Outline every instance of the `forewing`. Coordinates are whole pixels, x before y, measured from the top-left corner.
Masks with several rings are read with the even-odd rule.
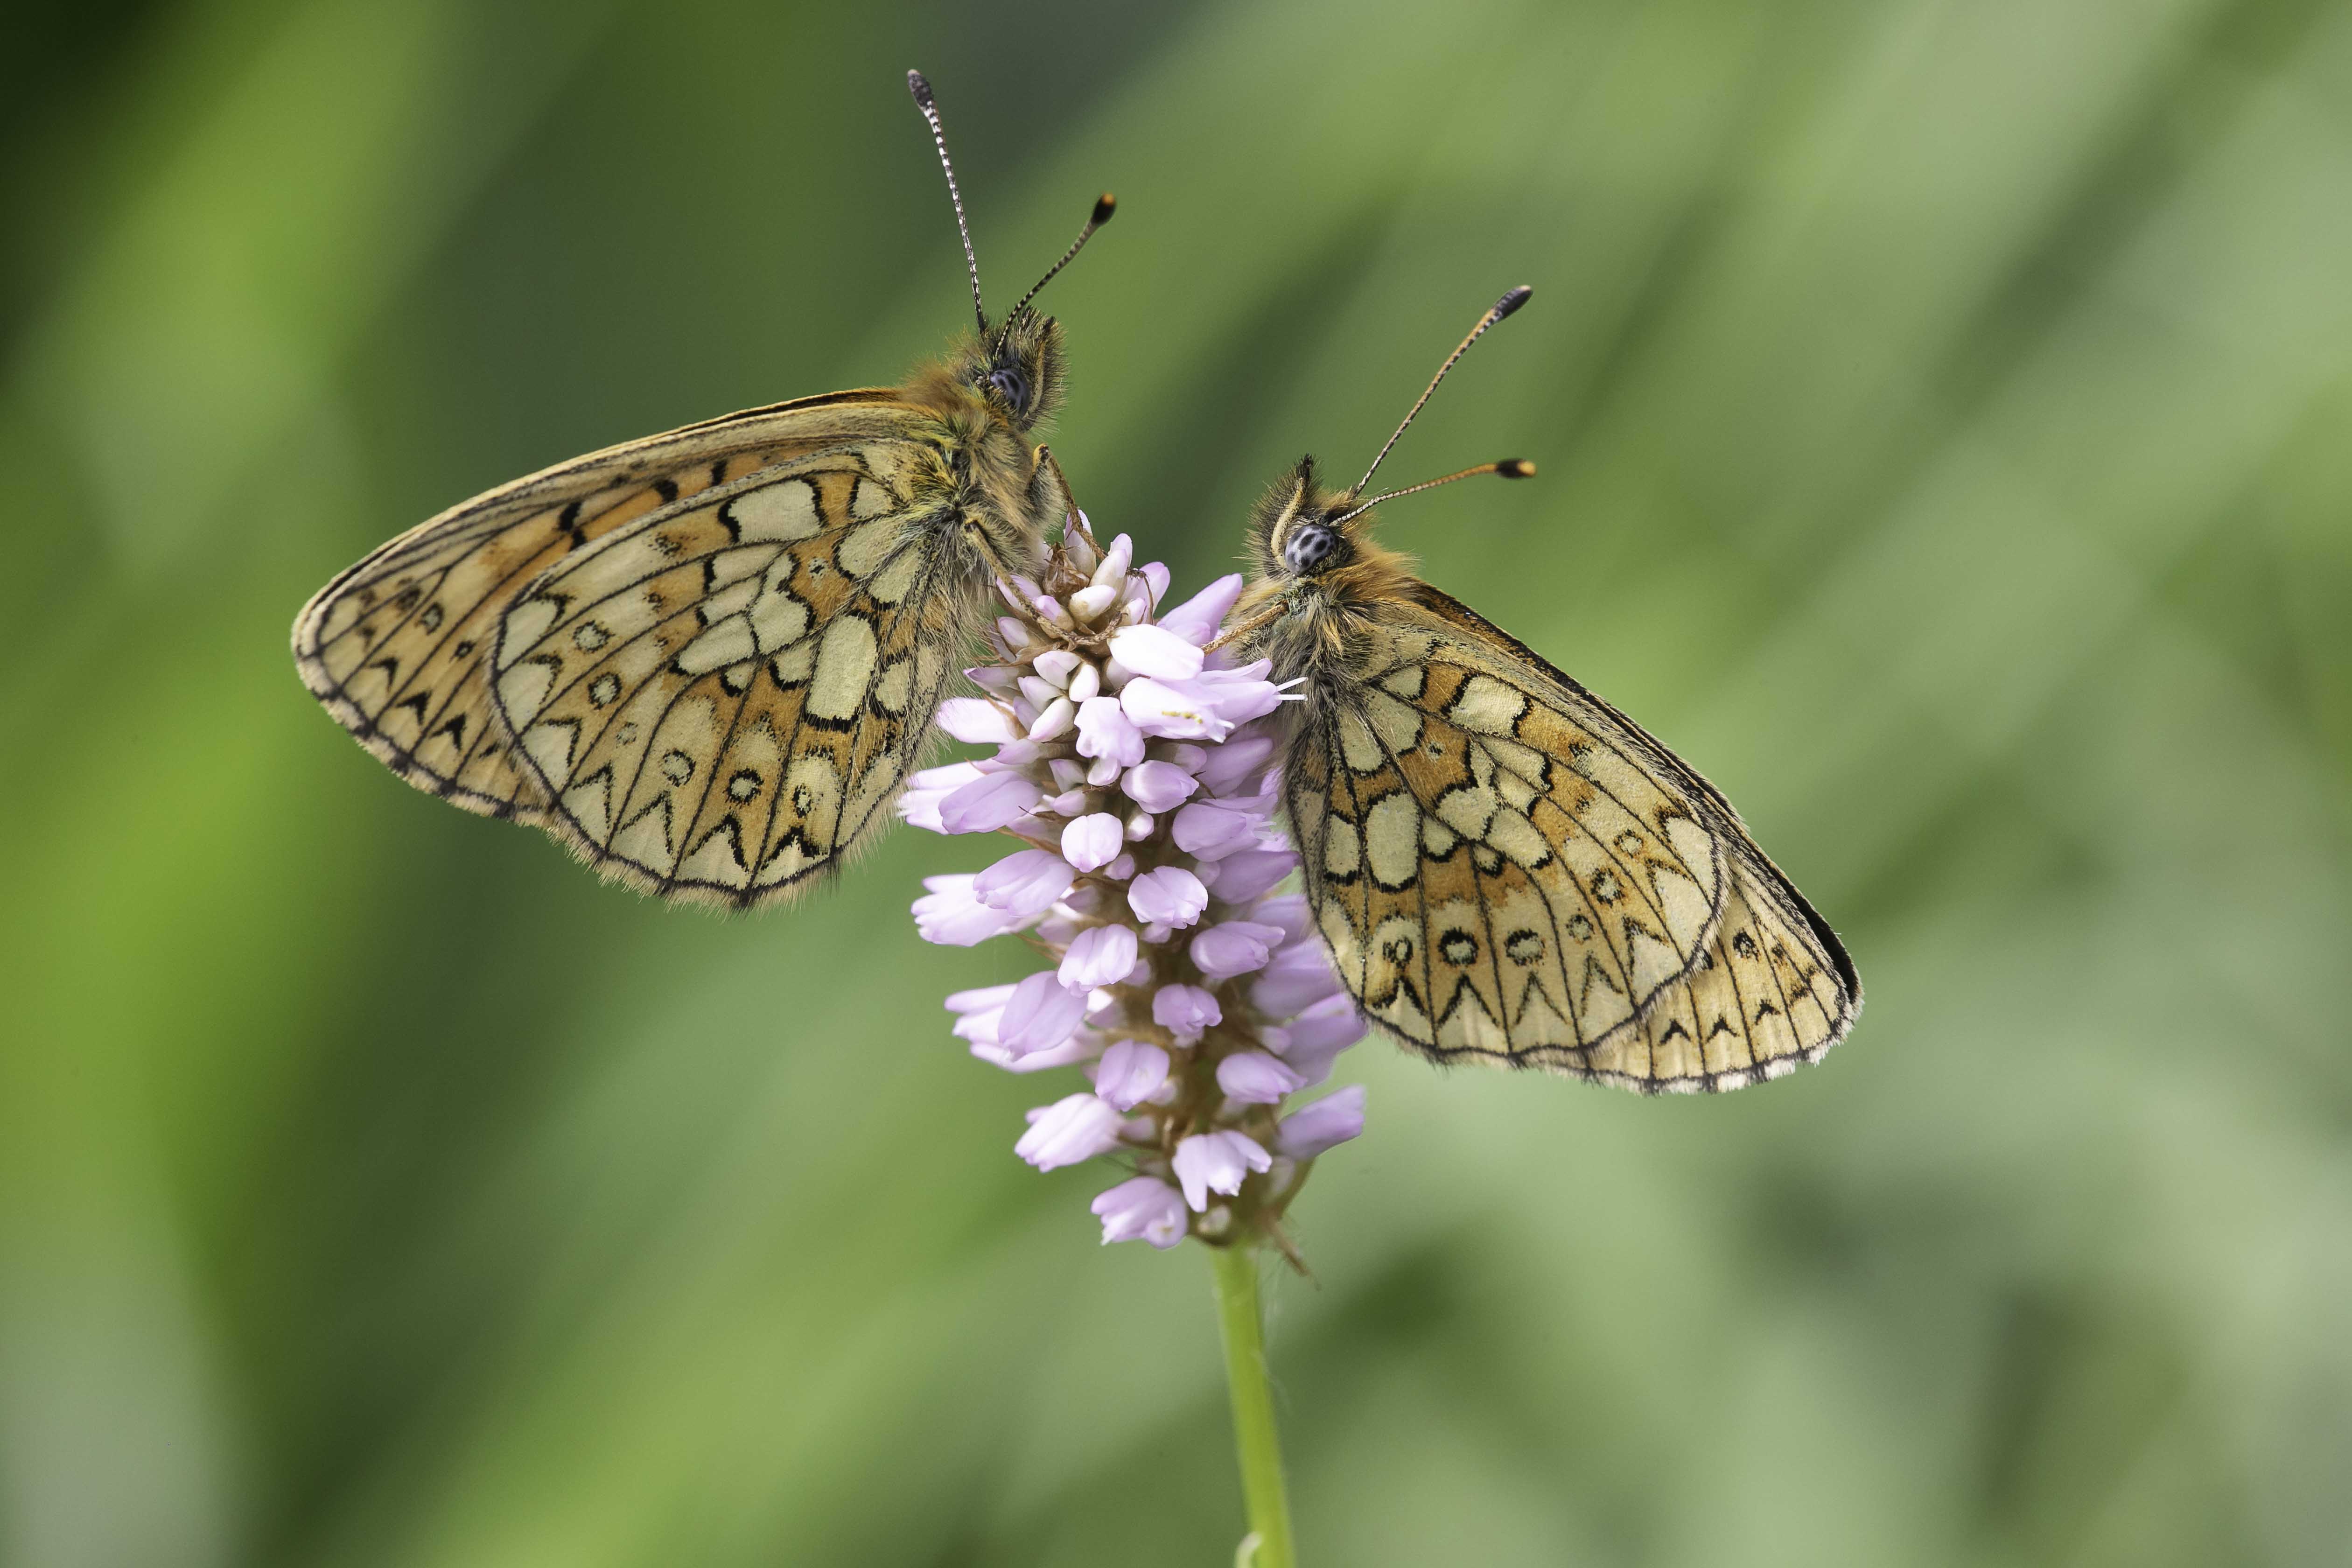
[[[662,895],[747,906],[782,896],[834,866],[880,820],[924,742],[975,595],[919,527],[945,481],[935,450],[918,442],[876,443],[770,468],[651,514],[546,572],[506,615],[498,646],[495,689],[500,714],[549,805],[548,824],[603,872]]]
[[[536,578],[578,551],[658,509],[759,469],[846,441],[901,433],[916,414],[879,389],[831,395],[750,411],[588,455],[479,496],[394,539],[333,580],[302,609],[292,636],[298,668],[305,683],[332,715],[399,775],[469,810],[536,822],[547,803],[530,769],[518,765],[495,715],[488,671],[499,616]]]
[[[1380,605],[1350,646],[1349,677],[1327,686],[1297,732],[1286,786],[1315,913],[1344,979],[1372,1021],[1433,1058],[1538,1066],[1646,1089],[1737,1087],[1816,1056],[1849,1027],[1859,994],[1843,950],[1748,836],[1722,797],[1651,736],[1465,607],[1429,589],[1426,599]]]

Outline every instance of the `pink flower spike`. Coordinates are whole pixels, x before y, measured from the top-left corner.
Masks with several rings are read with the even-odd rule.
[[[1108,813],[1097,812],[1076,817],[1064,828],[1061,838],[1062,853],[1068,863],[1079,872],[1093,872],[1110,863],[1121,851],[1125,840],[1119,818]]]
[[[1129,768],[1144,760],[1145,736],[1123,710],[1120,698],[1098,695],[1078,704],[1076,749],[1080,756],[1102,760],[1118,769]]]
[[[1041,1171],[1078,1163],[1117,1147],[1121,1119],[1119,1113],[1092,1093],[1081,1093],[1067,1097],[1032,1114],[1032,1124],[1014,1147],[1017,1155]]]
[[[1284,936],[1280,927],[1246,921],[1229,921],[1202,930],[1192,940],[1189,952],[1194,964],[1212,981],[1221,981],[1263,968]]]
[[[1161,626],[1146,624],[1126,626],[1109,637],[1110,655],[1136,675],[1169,680],[1186,680],[1199,673],[1202,664],[1202,647]]]
[[[1197,792],[1199,785],[1192,777],[1171,763],[1154,760],[1129,768],[1122,781],[1122,791],[1146,811],[1157,815],[1172,810]]]
[[[1187,984],[1171,984],[1160,987],[1154,994],[1152,1011],[1154,1022],[1170,1030],[1181,1044],[1190,1044],[1199,1039],[1208,1028],[1222,1022],[1222,1012],[1216,998],[1205,989]]]
[[[1043,797],[1039,786],[1017,771],[1007,771],[985,774],[956,789],[939,804],[937,814],[940,831],[949,834],[988,832],[1010,825],[1035,806]]]
[[[982,904],[971,893],[974,878],[967,874],[925,878],[926,895],[914,902],[913,910],[921,939],[940,945],[970,946],[1016,929],[1023,923],[1023,918]]]
[[[1349,1085],[1306,1107],[1280,1121],[1276,1142],[1278,1151],[1291,1159],[1310,1159],[1344,1142],[1359,1137],[1364,1128],[1367,1091],[1362,1085]]]
[[[1238,1131],[1222,1131],[1189,1136],[1179,1142],[1172,1161],[1173,1170],[1182,1186],[1185,1202],[1195,1212],[1206,1210],[1208,1193],[1234,1195],[1252,1171],[1264,1172],[1271,1166],[1271,1155],[1253,1139]]]
[[[1096,1094],[1121,1112],[1129,1111],[1150,1097],[1167,1081],[1170,1064],[1168,1053],[1158,1046],[1144,1042],[1124,1040],[1114,1043],[1103,1053],[1095,1080]]]
[[[1231,574],[1213,582],[1187,601],[1164,612],[1158,619],[1160,626],[1191,642],[1204,647],[1214,636],[1244,589],[1244,577],[1238,574]]]
[[[1129,889],[1129,904],[1138,918],[1148,924],[1162,922],[1178,929],[1192,926],[1207,906],[1209,894],[1198,877],[1180,867],[1162,867],[1136,879]]]
[[[977,874],[971,888],[974,898],[986,906],[1023,917],[1041,914],[1067,893],[1076,877],[1071,866],[1059,855],[1045,849],[1028,849],[1011,854]]]
[[[1030,975],[1017,984],[1005,1003],[996,1030],[996,1042],[1015,1057],[1059,1047],[1070,1038],[1083,1020],[1087,1000],[1085,992],[1073,991],[1062,984],[1054,970]]]
[[[1000,744],[1013,740],[1019,732],[1010,717],[1002,706],[980,699],[958,697],[941,702],[937,710],[938,725],[957,740],[971,743]]]
[[[1139,951],[1136,931],[1124,925],[1104,925],[1083,930],[1072,941],[1056,973],[1062,984],[1076,989],[1089,990],[1119,983],[1136,967]]]
[[[1251,1051],[1230,1056],[1218,1064],[1216,1075],[1219,1087],[1230,1100],[1247,1104],[1274,1104],[1304,1085],[1300,1076],[1276,1058],[1265,1052]]]
[[[1138,1176],[1102,1193],[1092,1201],[1091,1211],[1102,1220],[1104,1245],[1141,1238],[1155,1248],[1164,1250],[1179,1244],[1187,1233],[1189,1219],[1183,1196],[1157,1177]]]
[[[1171,828],[1176,846],[1201,859],[1216,859],[1256,845],[1261,826],[1267,819],[1267,815],[1245,805],[1232,805],[1211,801],[1198,801],[1186,805],[1177,813]]]

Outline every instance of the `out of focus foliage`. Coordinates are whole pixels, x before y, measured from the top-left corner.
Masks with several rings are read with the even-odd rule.
[[[0,68],[0,1559],[17,1566],[1224,1563],[1240,1523],[1202,1259],[1097,1247],[1085,1205],[1102,1171],[1032,1174],[1010,1154],[1021,1107],[1051,1094],[960,1056],[936,996],[1024,970],[1020,952],[926,950],[904,914],[919,876],[971,852],[900,833],[832,893],[751,921],[668,910],[595,883],[544,841],[404,789],[303,696],[283,636],[304,595],[366,548],[457,498],[580,450],[777,397],[889,380],[962,319],[961,259],[904,68],[937,81],[998,302],[1052,257],[1105,185],[1121,216],[1048,298],[1074,344],[1073,402],[1054,443],[1087,509],[1197,583],[1228,566],[1249,498],[1303,448],[1360,465],[1474,311],[1518,281],[1538,298],[1473,355],[1389,467],[1398,482],[1500,455],[1538,460],[1534,485],[1468,485],[1389,510],[1388,532],[1452,590],[1639,716],[1711,773],[1851,943],[1871,994],[1857,1035],[1817,1070],[1724,1100],[1652,1102],[1554,1080],[1437,1072],[1370,1047],[1371,1132],[1328,1163],[1297,1211],[1318,1279],[1277,1282],[1275,1339],[1308,1563],[2340,1564],[2352,1534],[2352,7],[2302,0],[983,7],[316,1],[74,6],[18,6]]]

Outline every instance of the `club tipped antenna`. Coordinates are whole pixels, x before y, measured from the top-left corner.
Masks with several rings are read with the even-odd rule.
[[[1510,289],[1490,308],[1441,365],[1419,398],[1381,448],[1354,489],[1360,492],[1368,484],[1388,454],[1421,411],[1453,366],[1487,330],[1517,310],[1530,297],[1532,290],[1526,285]],[[1466,470],[1465,474],[1489,471],[1501,472],[1500,467]]]
[[[976,319],[981,331],[984,334],[987,327],[975,255],[956,177],[945,142],[943,128],[931,87],[919,70],[908,69],[908,79],[909,90],[929,124],[948,184],[967,263]]]
[[[1116,209],[1116,197],[1107,191],[1098,197],[1087,220],[1076,237],[1060,258],[1022,298],[1006,318],[1007,331],[1011,322],[1076,256],[1097,231],[1109,221]]]
[[[1525,459],[1507,459],[1475,466],[1424,482],[1361,500],[1343,515],[1331,521],[1328,527],[1339,527],[1376,505],[1469,478],[1491,474],[1512,479],[1530,478],[1536,474],[1536,465]]]

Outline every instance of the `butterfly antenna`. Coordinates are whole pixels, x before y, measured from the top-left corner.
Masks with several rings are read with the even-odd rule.
[[[1338,528],[1378,504],[1469,478],[1491,474],[1512,479],[1530,478],[1536,474],[1535,464],[1523,459],[1507,459],[1475,466],[1433,479],[1362,500],[1343,515],[1331,521],[1328,527]]]
[[[974,308],[980,331],[984,335],[987,324],[983,307],[976,258],[956,177],[944,139],[943,126],[930,85],[919,70],[910,69],[907,77],[910,92],[929,126],[946,177],[967,262]]]
[[[1476,340],[1497,322],[1513,313],[1530,298],[1531,289],[1524,285],[1510,289],[1481,317],[1477,323],[1441,365],[1423,393],[1383,447],[1354,489],[1360,492],[1448,373]],[[1491,468],[1467,470],[1465,474],[1502,470]]]
[[[1116,209],[1116,199],[1112,194],[1106,192],[1097,199],[1090,216],[1076,238],[1061,257],[1022,298],[1006,318],[1007,331],[1011,322],[1076,256],[1097,231],[1109,221]]]

